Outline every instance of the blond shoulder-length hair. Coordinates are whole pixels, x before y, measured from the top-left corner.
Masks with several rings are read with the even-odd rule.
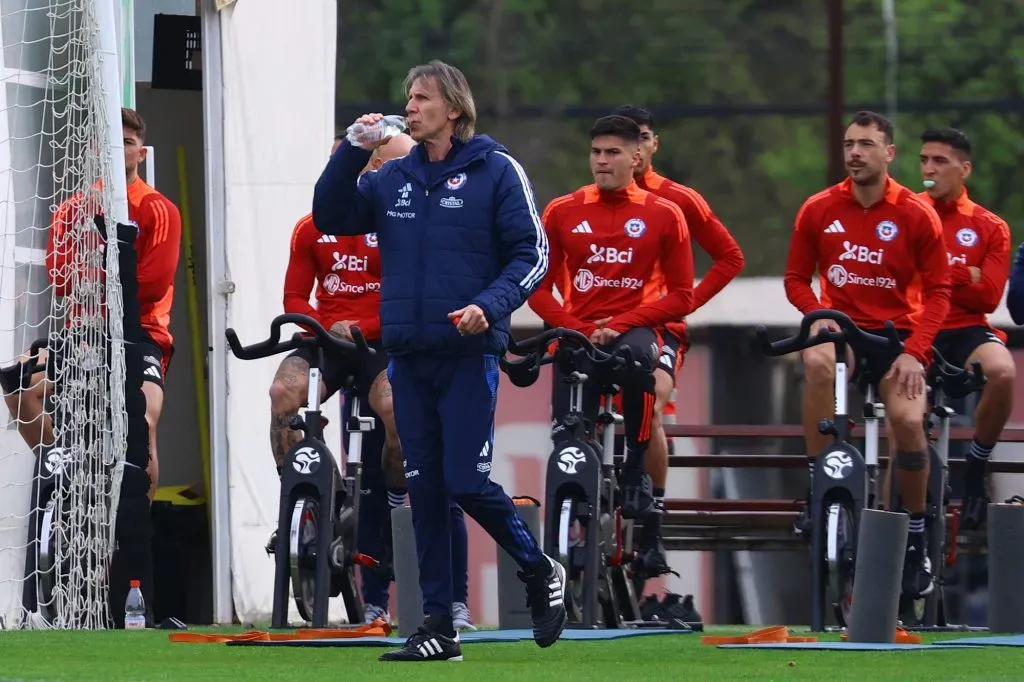
[[[461,113],[455,122],[455,136],[465,142],[474,135],[477,115],[475,104],[469,84],[463,73],[456,67],[439,60],[433,60],[426,64],[417,66],[410,69],[403,83],[403,89],[407,99],[412,86],[420,78],[429,78],[435,80],[441,95],[447,106]]]

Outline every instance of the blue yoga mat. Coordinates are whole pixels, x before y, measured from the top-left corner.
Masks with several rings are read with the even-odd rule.
[[[227,646],[339,647],[391,647],[404,645],[405,638],[376,636],[372,637],[278,641],[229,641]],[[691,634],[691,631],[656,628],[599,630],[565,629],[559,639],[573,641],[597,641],[618,639],[626,637]],[[485,630],[460,633],[460,639],[463,644],[476,643],[493,643],[527,641],[533,641],[532,631],[527,629],[515,629],[513,630]]]
[[[1009,636],[996,636],[978,637],[962,638],[942,641],[941,644],[945,645],[960,646],[991,646],[1014,647],[1024,646],[1024,635],[1013,635]]]
[[[733,644],[719,645],[718,648],[729,649],[746,649],[817,650],[868,651],[894,651],[917,650],[930,650],[960,648],[953,646],[945,646],[948,642],[933,644],[904,644],[870,643],[824,641],[820,642],[770,643],[758,644]]]

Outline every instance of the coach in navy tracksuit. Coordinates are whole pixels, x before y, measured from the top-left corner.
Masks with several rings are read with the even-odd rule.
[[[458,69],[438,61],[411,70],[406,81],[408,132],[418,143],[409,155],[358,177],[371,152],[344,142],[328,163],[316,185],[313,202],[313,222],[326,234],[378,233],[382,269],[380,313],[384,345],[391,358],[389,369],[398,434],[402,443],[417,546],[425,619],[423,627],[399,650],[385,654],[381,660],[460,659],[462,651],[451,622],[452,585],[449,516],[449,495],[520,564],[532,612],[535,641],[542,647],[555,643],[567,618],[562,598],[565,570],[543,554],[503,488],[490,479],[495,409],[499,376],[498,360],[508,348],[511,315],[536,288],[547,272],[547,242],[527,176],[505,148],[486,136],[473,134],[475,107],[466,79]],[[380,114],[366,114],[358,122],[378,122]]]

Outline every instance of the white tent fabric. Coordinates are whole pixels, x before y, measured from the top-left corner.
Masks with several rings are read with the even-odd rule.
[[[336,35],[336,4],[334,0],[305,0],[283,9],[275,0],[248,0],[228,5],[220,12],[223,52],[227,275],[236,287],[229,299],[227,326],[235,329],[244,345],[264,339],[269,331],[269,321],[282,310],[282,285],[288,257],[290,234],[295,223],[310,211],[313,186],[328,157],[333,136]],[[273,563],[262,550],[276,524],[280,490],[268,443],[269,407],[268,389],[280,358],[244,362],[230,357],[228,363],[227,423],[229,451],[231,557],[233,602],[240,622],[269,620],[272,608]],[[339,419],[333,419],[327,434],[329,446],[340,452]],[[329,614],[335,622],[342,616],[340,607]],[[291,620],[298,619],[292,604]]]

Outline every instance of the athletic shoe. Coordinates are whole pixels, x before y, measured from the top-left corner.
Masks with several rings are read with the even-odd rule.
[[[655,544],[639,552],[633,563],[632,569],[647,579],[653,578],[673,572],[667,562],[666,553],[660,539]]]
[[[271,535],[265,547],[265,550],[268,556],[273,554],[276,552],[277,536],[277,530],[274,530]]]
[[[453,638],[432,630],[428,619],[405,643],[401,648],[383,654],[379,657],[379,661],[462,661],[463,659],[458,633]]]
[[[986,461],[968,456],[965,463],[964,484],[964,496],[961,508],[960,525],[965,530],[976,530],[983,527],[987,518],[987,508],[991,498],[986,470]]]
[[[913,534],[921,537],[909,539],[906,552],[902,580],[902,594],[912,599],[922,598],[930,594],[934,588],[934,582],[931,570],[931,565],[923,538],[923,534]]]
[[[389,613],[382,607],[365,602],[363,612],[363,622],[367,624],[371,623],[379,619],[383,620],[390,625],[391,621]]]
[[[632,519],[642,518],[657,511],[653,490],[653,484],[650,476],[640,468],[634,467],[624,467],[620,481],[621,485],[622,502],[621,506],[623,518]]]
[[[453,625],[456,630],[468,630],[475,631],[476,627],[473,625],[470,611],[467,604],[460,602],[453,602],[452,607],[452,613]]]
[[[557,641],[565,627],[568,618],[564,600],[564,590],[566,575],[564,567],[547,556],[543,555],[544,560],[536,572],[530,574],[520,571],[517,576],[526,583],[527,595],[527,606],[531,609],[534,639],[538,646],[545,648],[551,646]]]
[[[657,597],[652,594],[647,595],[640,604],[640,618],[647,622],[670,621],[675,620],[686,624],[695,632],[704,632],[704,620],[693,604],[693,595],[689,594],[684,597],[670,591],[659,603]]]

